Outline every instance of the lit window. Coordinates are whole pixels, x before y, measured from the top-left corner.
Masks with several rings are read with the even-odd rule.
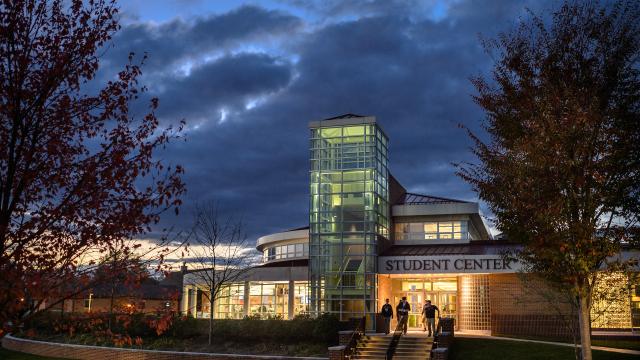
[[[442,222],[406,223],[399,223],[395,225],[395,239],[399,241],[404,240],[427,240],[450,239],[456,239],[460,240],[468,238],[467,227],[467,221],[444,221]]]
[[[424,223],[424,232],[427,233],[437,233],[438,231],[438,224],[439,223],[435,222]]]

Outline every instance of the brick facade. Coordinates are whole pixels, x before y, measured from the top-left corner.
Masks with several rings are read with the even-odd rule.
[[[491,304],[491,334],[495,336],[528,336],[558,339],[567,339],[571,338],[570,323],[577,325],[577,315],[572,310],[571,306],[563,296],[545,286],[542,282],[526,275],[518,274],[491,274],[489,278],[489,297]]]

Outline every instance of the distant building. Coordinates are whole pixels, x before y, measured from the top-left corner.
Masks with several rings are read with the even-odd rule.
[[[61,311],[67,313],[91,313],[108,312],[113,308],[114,312],[129,312],[152,313],[162,310],[179,311],[179,306],[183,281],[181,272],[173,272],[160,281],[151,278],[143,280],[140,284],[125,285],[121,284],[114,286],[104,283],[87,290],[74,297],[67,299],[49,310],[53,311]]]
[[[442,316],[455,318],[457,329],[507,335],[567,336],[567,332],[562,323],[562,316],[569,316],[568,305],[550,296],[543,286],[517,274],[520,265],[504,261],[501,253],[517,246],[506,239],[492,237],[480,214],[478,203],[408,192],[388,171],[388,138],[374,117],[349,114],[310,123],[310,171],[309,226],[260,237],[255,247],[263,254],[263,264],[252,269],[244,281],[229,286],[218,301],[213,315],[218,318],[241,318],[247,315],[290,319],[299,314],[334,313],[344,319],[366,316],[371,329],[376,323],[376,315],[387,297],[395,305],[405,295],[412,305],[409,327],[419,328],[421,308],[427,298],[440,308]],[[627,289],[625,297],[592,320],[595,328],[626,328],[640,327],[640,286],[637,279],[621,275],[612,277],[607,285]],[[191,274],[185,274],[181,310],[199,317],[208,317],[209,308],[201,293],[208,290]]]

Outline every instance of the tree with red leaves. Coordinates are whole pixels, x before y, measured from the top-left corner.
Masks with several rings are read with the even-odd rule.
[[[640,218],[640,72],[638,68],[640,53],[640,3],[629,1],[603,4],[592,2],[568,2],[553,12],[548,19],[533,15],[513,31],[487,43],[488,50],[495,51],[495,62],[491,78],[476,77],[473,82],[478,92],[475,100],[486,113],[487,141],[471,134],[475,143],[474,152],[481,163],[461,165],[459,174],[472,185],[496,216],[496,227],[512,240],[521,242],[524,248],[515,254],[528,271],[540,275],[557,288],[570,294],[578,311],[582,359],[591,359],[590,314],[594,292],[605,271],[623,271],[633,265],[633,260],[620,257],[622,251],[638,247],[638,222]]]
[[[105,49],[119,28],[115,0],[71,0],[67,1],[3,0],[0,4],[0,312],[0,324],[15,323],[42,306],[44,299],[62,299],[71,295],[63,284],[77,277],[81,259],[89,250],[104,254],[115,251],[131,251],[127,241],[148,231],[163,211],[179,206],[184,187],[180,177],[184,170],[179,166],[169,167],[154,159],[154,152],[179,136],[183,123],[178,128],[160,127],[154,112],[159,104],[157,98],[150,101],[148,113],[139,119],[130,114],[129,106],[145,89],[137,84],[142,69],[131,54],[124,69],[95,94],[89,94],[84,90],[95,77],[99,64],[99,52]]]

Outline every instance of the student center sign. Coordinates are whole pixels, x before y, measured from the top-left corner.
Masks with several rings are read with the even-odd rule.
[[[384,274],[428,274],[451,273],[483,273],[488,272],[497,273],[502,272],[511,273],[520,269],[520,266],[512,261],[506,260],[503,256],[489,255],[479,255],[475,256],[447,256],[417,257],[413,256],[399,257],[378,257],[378,272]]]
[[[570,315],[570,309],[564,300],[531,277],[520,272],[520,264],[506,260],[502,254],[518,246],[506,239],[493,239],[480,215],[477,203],[408,192],[388,171],[388,138],[374,117],[347,114],[342,116],[310,123],[309,225],[300,228],[264,236],[258,239],[256,247],[263,255],[263,263],[253,268],[239,281],[226,287],[215,304],[214,318],[240,318],[254,316],[290,319],[299,314],[333,313],[343,319],[367,317],[367,327],[372,328],[378,323],[377,314],[387,297],[395,305],[405,295],[413,308],[409,318],[409,327],[419,327],[421,306],[429,299],[439,307],[442,315],[455,318],[457,329],[507,335],[567,336],[561,317]],[[623,290],[624,295],[611,304],[595,304],[592,321],[595,328],[628,328],[640,326],[640,283],[634,275],[614,274],[604,283]],[[208,317],[209,309],[204,293],[208,291],[193,273],[186,273],[184,283],[182,311],[198,317]],[[637,256],[637,252],[627,250],[625,256]]]

